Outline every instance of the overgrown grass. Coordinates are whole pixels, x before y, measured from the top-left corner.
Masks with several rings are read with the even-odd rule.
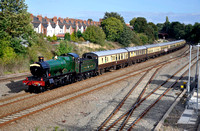
[[[29,59],[27,57],[19,56],[13,59],[8,62],[4,63],[2,59],[0,59],[0,75],[3,75],[15,73],[19,73],[23,72],[28,71],[29,65],[28,67],[29,63]]]
[[[36,44],[30,47],[27,47],[27,54],[23,54],[18,55],[15,57],[6,61],[2,59],[0,59],[0,76],[10,74],[16,73],[27,72],[29,71],[29,66],[30,64],[35,62],[38,61],[38,56],[44,56],[45,58],[45,60],[51,59],[53,57],[54,53],[53,54],[54,49],[52,45],[49,43],[48,42],[46,43],[43,42],[43,44]]]

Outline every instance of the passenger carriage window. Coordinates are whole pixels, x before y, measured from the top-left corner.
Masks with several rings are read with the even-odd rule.
[[[115,56],[112,56],[112,61],[116,60],[115,59]]]
[[[103,57],[102,59],[102,64],[103,62]]]
[[[121,59],[123,59],[123,54],[121,54]]]
[[[117,54],[116,56],[116,62],[117,60]]]
[[[120,54],[118,54],[118,60],[120,60]]]

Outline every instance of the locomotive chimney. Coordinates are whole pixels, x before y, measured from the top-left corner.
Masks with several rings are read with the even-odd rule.
[[[39,56],[39,58],[38,56],[39,62],[43,62],[44,61],[44,57],[43,56]]]

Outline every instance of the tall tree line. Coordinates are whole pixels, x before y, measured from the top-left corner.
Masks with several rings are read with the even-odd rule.
[[[163,33],[167,33],[168,34],[170,38],[179,39],[184,39],[191,43],[196,44],[200,42],[200,23],[196,22],[194,25],[190,24],[185,24],[178,22],[171,22],[170,24],[168,17],[166,17],[166,19],[165,23],[162,24],[162,23],[157,24],[157,26],[159,30],[159,32]]]

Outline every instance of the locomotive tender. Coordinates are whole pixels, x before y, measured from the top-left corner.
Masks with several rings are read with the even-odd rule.
[[[144,61],[150,58],[152,58],[172,52],[181,48],[185,46],[186,40],[179,40],[177,41],[163,43],[147,45],[134,47],[128,47],[119,49],[103,51],[93,52],[83,54],[81,59],[76,53],[70,53],[62,55],[58,57],[56,55],[52,60],[44,61],[44,57],[39,57],[39,61],[35,63],[30,65],[30,69],[32,76],[25,78],[27,79],[22,82],[30,87],[28,89],[30,92],[35,91],[44,91],[51,87],[56,85],[60,85],[72,83],[84,79],[101,74],[107,70],[114,69],[123,68],[127,66],[131,65],[135,63]]]

